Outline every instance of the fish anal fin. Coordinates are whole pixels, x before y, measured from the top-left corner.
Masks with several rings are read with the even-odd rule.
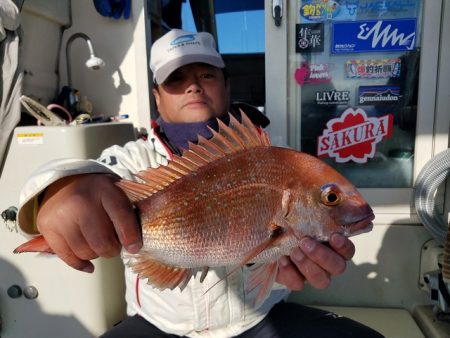
[[[258,308],[264,301],[267,297],[270,292],[275,280],[278,270],[278,261],[273,262],[264,264],[256,264],[248,268],[250,272],[248,278],[245,292],[248,293],[252,292],[257,289],[258,290],[255,298],[253,298],[252,304],[249,304],[254,308]]]
[[[200,282],[202,283],[206,277],[207,273],[208,275],[209,267],[205,267],[202,269],[202,273],[200,278]]]
[[[182,291],[193,274],[192,270],[189,268],[180,268],[166,265],[154,259],[149,255],[145,253],[139,254],[125,256],[125,258],[130,258],[126,264],[136,273],[142,278],[146,278],[148,283],[149,284],[161,290],[169,289],[172,290],[178,286]]]

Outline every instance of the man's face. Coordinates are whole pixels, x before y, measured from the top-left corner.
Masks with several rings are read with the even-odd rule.
[[[221,69],[202,63],[194,63],[181,67],[173,72],[166,80],[163,84],[159,85],[157,89],[152,89],[154,94],[158,110],[164,121],[174,123],[179,123],[202,122],[220,116],[228,111],[229,105],[229,95],[228,84],[226,83]]]

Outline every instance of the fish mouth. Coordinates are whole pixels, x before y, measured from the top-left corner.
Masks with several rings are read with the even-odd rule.
[[[343,225],[344,231],[344,235],[348,237],[353,236],[371,231],[373,227],[373,221],[375,218],[374,212],[362,218],[351,223],[349,223],[345,225]]]

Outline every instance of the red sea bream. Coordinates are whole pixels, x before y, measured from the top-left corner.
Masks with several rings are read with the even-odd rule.
[[[138,254],[123,253],[129,267],[150,284],[161,289],[183,288],[197,270],[202,269],[206,275],[209,267],[228,266],[240,267],[255,262],[247,284],[250,289],[259,288],[257,303],[264,299],[274,280],[277,272],[277,260],[283,255],[288,255],[304,236],[309,236],[325,242],[335,232],[350,236],[371,230],[374,216],[370,207],[352,184],[329,165],[313,156],[291,149],[272,146],[266,133],[253,125],[243,113],[241,124],[230,114],[230,127],[219,121],[220,131],[214,133],[210,141],[200,137],[198,144],[190,144],[190,148],[180,156],[175,156],[168,166],[162,166],[157,169],[148,169],[137,174],[138,182],[122,180],[117,183],[126,193],[135,206],[141,223],[144,246]],[[16,252],[33,251],[33,246],[27,247],[25,242]]]

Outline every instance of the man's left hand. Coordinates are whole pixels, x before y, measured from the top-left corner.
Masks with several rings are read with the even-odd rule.
[[[342,235],[335,233],[330,238],[328,245],[323,244],[311,238],[307,237],[301,240],[300,246],[292,251],[290,256],[284,256],[280,258],[278,273],[276,279],[277,282],[282,284],[292,290],[302,290],[306,282],[319,289],[323,289],[329,286],[332,277],[344,273],[346,266],[346,262],[352,258],[355,252],[355,246],[350,240]]]

